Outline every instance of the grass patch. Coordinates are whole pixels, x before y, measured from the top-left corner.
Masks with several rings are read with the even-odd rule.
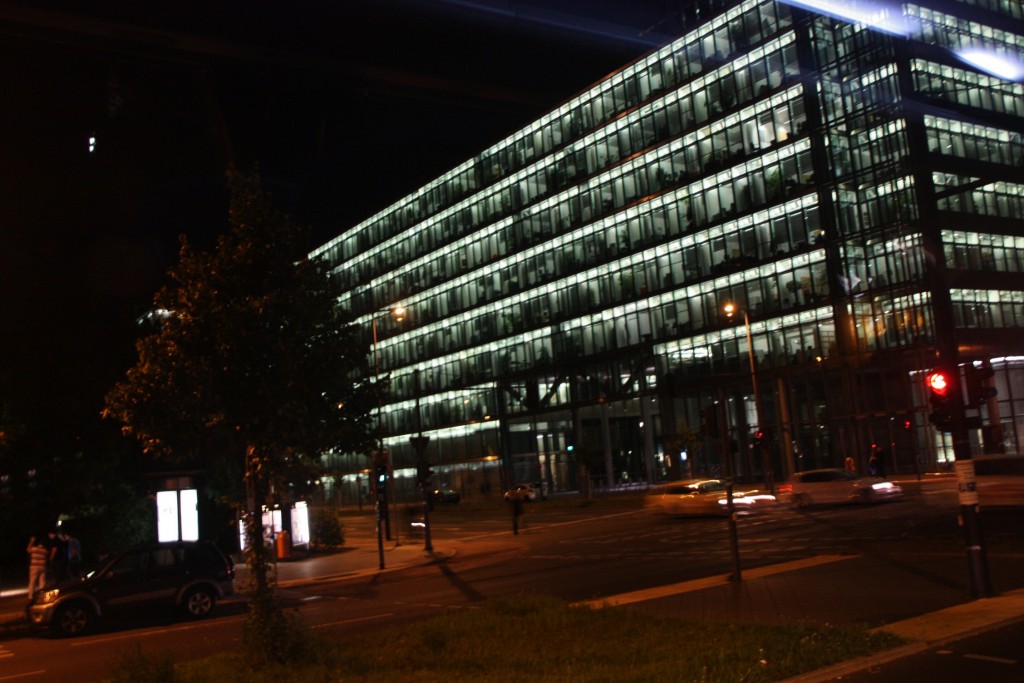
[[[160,680],[176,683],[266,683],[286,681],[357,683],[396,681],[403,683],[476,683],[482,680],[538,682],[671,682],[728,683],[776,681],[851,658],[894,647],[903,641],[894,636],[858,628],[800,625],[737,624],[662,618],[623,608],[596,610],[571,607],[554,598],[527,597],[489,601],[480,609],[455,611],[432,619],[379,631],[340,643],[329,639],[307,650],[316,659],[255,668],[246,665],[241,653],[230,653],[198,661],[177,664],[171,680],[162,669]],[[130,668],[137,676],[145,673],[138,657],[133,655]]]

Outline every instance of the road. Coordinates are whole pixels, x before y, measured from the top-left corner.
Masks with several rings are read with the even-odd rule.
[[[432,565],[290,588],[286,595],[312,628],[335,638],[448,611],[472,609],[491,596],[544,592],[571,601],[593,600],[732,572],[728,526],[722,519],[670,518],[637,509],[596,510],[539,503],[530,506],[523,533],[513,537],[505,511],[439,510],[433,517],[434,546],[456,551],[449,560]],[[801,511],[780,509],[738,520],[741,569],[748,577],[758,568],[822,555],[849,558],[835,564],[834,578],[868,600],[886,600],[893,587],[886,582],[901,582],[901,599],[886,610],[876,610],[873,626],[965,601],[965,550],[955,516],[955,501],[922,497],[883,505],[824,508]],[[190,659],[239,646],[243,605],[224,605],[219,617],[196,623],[169,621],[111,625],[104,631],[76,639],[20,638],[0,643],[0,681],[94,681],[110,674],[112,663],[139,644],[145,650]],[[762,618],[767,611],[782,619],[805,619],[866,624],[859,598],[840,604],[815,598],[814,585],[765,590],[759,579],[700,591],[671,593],[635,604],[638,610],[719,618]],[[986,517],[993,581],[998,591],[1024,586],[1024,510]],[[987,656],[1012,659],[1016,650]]]
[[[1024,654],[1021,649],[1021,643],[1024,639],[1024,622],[1011,625],[968,638],[938,645],[920,653],[834,679],[849,683],[873,683],[915,681],[984,681],[988,683],[1018,683],[1024,679]]]

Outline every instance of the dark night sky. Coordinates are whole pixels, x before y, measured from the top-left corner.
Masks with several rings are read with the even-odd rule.
[[[679,29],[668,0],[619,0],[504,2],[497,0],[299,0],[287,3],[250,0],[214,0],[208,3],[63,2],[0,2],[0,325],[0,380],[4,396],[62,391],[91,412],[105,388],[131,363],[131,319],[149,303],[167,268],[175,262],[178,233],[204,248],[226,227],[225,169],[231,161],[244,168],[257,161],[277,205],[313,228],[313,247],[518,129],[603,76],[664,42]],[[88,152],[89,136],[96,135],[95,153]]]

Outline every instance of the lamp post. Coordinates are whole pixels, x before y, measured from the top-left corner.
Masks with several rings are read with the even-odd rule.
[[[380,567],[384,569],[384,564],[381,534],[381,521],[383,521],[387,540],[391,540],[390,517],[387,510],[387,481],[392,478],[393,469],[389,450],[385,449],[384,440],[383,400],[379,388],[381,364],[378,347],[377,313],[381,311],[375,311],[371,319],[375,379],[378,387],[378,458],[383,454],[387,472],[384,482],[378,480],[377,507],[378,512],[377,527],[378,543],[380,554]],[[401,322],[405,317],[407,309],[399,304],[382,310],[388,310],[396,322]]]
[[[741,308],[730,302],[725,305],[723,310],[730,321],[738,310],[742,312],[748,348],[749,366],[755,405],[755,417],[757,424],[757,429],[760,434],[764,434],[762,399],[759,389],[755,354],[752,341],[752,334],[748,312],[746,308]],[[763,467],[770,494],[774,496],[775,492],[770,460],[763,442],[763,436],[757,440],[757,446],[761,452]]]
[[[414,369],[414,385],[416,400],[416,420],[418,435],[409,439],[416,454],[417,476],[417,482],[420,487],[423,498],[424,532],[424,551],[433,552],[430,521],[431,496],[432,488],[429,484],[432,473],[426,451],[430,438],[424,435],[420,407],[420,394],[421,396],[419,369]]]

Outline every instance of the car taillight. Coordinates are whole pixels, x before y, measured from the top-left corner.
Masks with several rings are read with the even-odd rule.
[[[792,491],[792,484],[782,484],[777,488],[778,493],[782,495],[790,494]]]

